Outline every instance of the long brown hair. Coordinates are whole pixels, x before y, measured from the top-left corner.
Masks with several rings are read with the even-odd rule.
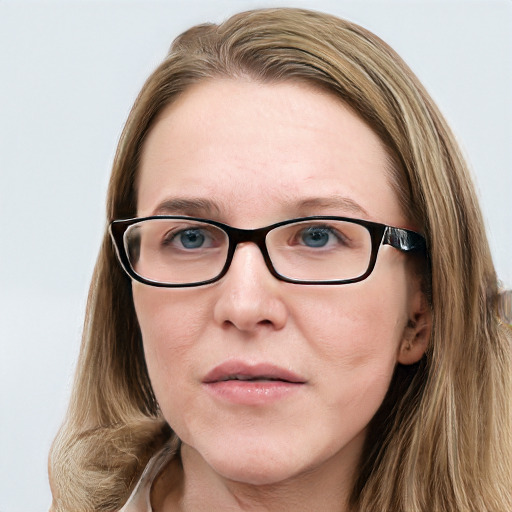
[[[352,510],[408,512],[431,511],[503,512],[512,510],[512,420],[511,416],[512,378],[510,339],[497,314],[497,282],[476,197],[465,162],[450,131],[435,105],[411,71],[390,47],[366,29],[332,16],[298,9],[269,9],[241,13],[218,25],[199,25],[176,38],[166,59],[146,82],[129,116],[118,147],[108,193],[107,220],[135,216],[137,171],[141,147],[159,112],[193,84],[220,77],[245,78],[261,82],[302,81],[330,91],[355,110],[381,138],[390,155],[391,177],[404,212],[424,233],[428,243],[431,273],[428,283],[434,325],[429,347],[423,361],[412,367],[398,367],[386,399],[372,422],[351,498]],[[82,345],[70,404],[65,422],[54,443],[49,460],[55,511],[113,511],[123,504],[151,454],[174,435],[163,420],[152,391],[145,364],[141,338],[131,296],[131,284],[118,265],[109,237],[105,235],[90,289]]]

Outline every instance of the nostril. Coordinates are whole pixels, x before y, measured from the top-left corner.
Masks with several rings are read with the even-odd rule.
[[[237,322],[227,319],[223,322],[223,327],[226,328],[232,328],[230,327],[240,328],[244,331],[244,326],[242,321]],[[253,324],[254,325],[265,326],[271,326],[275,324],[272,321],[268,319],[263,319],[265,320],[258,321]]]

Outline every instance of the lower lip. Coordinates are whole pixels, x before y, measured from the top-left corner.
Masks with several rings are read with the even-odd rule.
[[[300,390],[305,384],[280,381],[249,381],[229,380],[227,381],[217,381],[204,384],[208,392],[217,398],[236,404],[243,405],[262,405],[283,399]]]

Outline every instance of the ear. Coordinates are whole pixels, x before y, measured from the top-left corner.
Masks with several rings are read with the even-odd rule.
[[[414,293],[410,304],[409,319],[405,327],[401,342],[398,351],[397,358],[397,362],[404,365],[410,365],[419,361],[424,354],[428,346],[432,329],[432,314],[430,306],[424,293],[418,288]]]

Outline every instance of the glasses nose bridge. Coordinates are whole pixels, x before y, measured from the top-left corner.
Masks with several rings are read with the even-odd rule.
[[[258,247],[265,257],[266,251],[266,236],[273,227],[266,227],[254,229],[244,229],[231,227],[228,231],[228,236],[231,242],[233,252],[239,244],[248,242],[253,243]]]
[[[268,233],[272,228],[272,226],[268,227],[253,229],[245,229],[229,227],[229,230],[226,229],[230,243],[228,258],[228,265],[230,266],[236,250],[239,244],[248,243],[253,243],[258,247],[262,255],[266,265],[270,272],[274,275],[274,270],[270,259],[266,245],[266,237]]]

